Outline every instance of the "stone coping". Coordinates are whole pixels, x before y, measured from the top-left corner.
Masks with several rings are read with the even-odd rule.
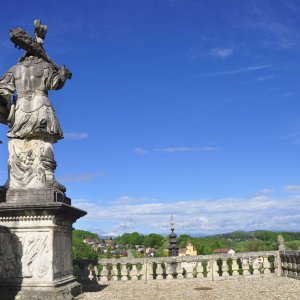
[[[270,256],[275,256],[279,255],[279,250],[275,251],[268,251],[250,252],[246,252],[230,254],[223,254],[201,255],[194,256],[162,257],[158,257],[154,258],[150,257],[144,258],[130,258],[108,259],[99,259],[98,262],[100,264],[115,264],[119,263],[123,264],[130,263],[137,264],[152,263],[175,262],[188,262],[208,260],[224,259],[235,258],[247,258],[251,257]]]
[[[0,218],[5,218],[10,217],[19,218],[29,216],[34,216],[41,215],[39,216],[59,215],[72,216],[73,219],[77,219],[87,214],[87,212],[70,205],[64,203],[58,202],[52,203],[34,204],[20,203],[16,204],[6,203],[0,203]]]

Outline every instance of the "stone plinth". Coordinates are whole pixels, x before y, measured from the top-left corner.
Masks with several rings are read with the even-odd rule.
[[[44,300],[68,300],[81,293],[81,288],[80,284],[76,282],[73,275],[72,252],[72,224],[79,218],[87,213],[63,202],[41,203],[37,202],[33,204],[0,203],[0,300],[8,300],[12,299],[25,300],[31,300],[35,299]]]

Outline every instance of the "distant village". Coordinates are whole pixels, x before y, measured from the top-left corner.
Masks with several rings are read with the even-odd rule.
[[[143,245],[138,244],[133,247],[127,244],[125,245],[119,244],[113,239],[98,239],[87,237],[82,241],[86,244],[94,251],[98,253],[100,256],[109,254],[113,257],[155,257],[156,248],[146,247]],[[194,256],[198,255],[196,248],[191,244],[191,241],[187,241],[186,247],[178,249],[178,256]],[[232,249],[226,248],[213,249],[213,253],[217,253],[232,254],[236,252]],[[167,247],[164,251],[165,256],[169,256],[169,250]]]

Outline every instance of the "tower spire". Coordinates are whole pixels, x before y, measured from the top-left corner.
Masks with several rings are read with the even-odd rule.
[[[173,215],[171,215],[171,219],[170,223],[171,227],[171,232],[169,236],[169,244],[168,248],[169,252],[169,256],[178,256],[178,254],[179,246],[178,246],[176,237],[177,237],[176,233],[174,231],[174,224],[175,224],[174,220]]]

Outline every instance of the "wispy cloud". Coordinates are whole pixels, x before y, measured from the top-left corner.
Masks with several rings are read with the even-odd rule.
[[[261,191],[259,191],[258,195],[266,195],[270,194],[274,192],[274,189],[270,188],[266,188],[262,189]]]
[[[88,133],[84,132],[66,132],[68,133],[64,133],[64,137],[67,139],[71,140],[75,140],[80,141],[89,137]]]
[[[233,55],[234,51],[232,48],[216,48],[212,49],[210,53],[211,55],[216,57],[225,58],[230,56]]]
[[[235,230],[255,230],[259,229],[274,230],[299,230],[300,222],[300,194],[295,194],[282,198],[276,198],[266,194],[245,198],[237,198],[233,197],[214,200],[202,199],[165,202],[162,201],[141,203],[121,203],[118,205],[104,206],[85,200],[74,200],[74,205],[89,212],[85,219],[94,222],[95,229],[100,227],[103,228],[107,221],[114,222],[114,226],[104,229],[108,232],[113,232],[119,234],[136,230],[145,233],[154,232],[169,233],[169,219],[171,214],[175,215],[175,227],[177,233],[202,234],[209,234],[234,231]]]
[[[166,153],[172,153],[189,152],[210,152],[215,151],[218,149],[214,147],[168,147],[166,148],[160,148],[156,149],[157,152]]]
[[[298,144],[300,141],[300,132],[295,131],[295,132],[290,133],[285,135],[275,137],[275,139],[284,141],[288,141],[294,144]]]
[[[300,193],[300,185],[287,185],[284,187],[284,191],[287,192]]]
[[[281,140],[292,139],[300,136],[300,133],[298,132],[293,132],[282,136],[278,136],[277,139]]]
[[[104,176],[105,176],[105,174],[101,172],[91,173],[93,172],[89,172],[85,173],[81,173],[79,174],[69,175],[59,176],[58,179],[63,182],[67,182],[74,183],[78,182],[89,181],[97,177]]]
[[[254,81],[258,81],[260,82],[268,80],[272,80],[276,78],[275,77],[274,75],[268,75],[266,76],[261,76],[254,79]]]
[[[148,153],[148,151],[142,148],[139,147],[134,149],[135,154],[140,155],[144,155]]]
[[[189,57],[193,59],[209,57],[222,58],[224,58],[223,59],[233,55],[234,51],[234,49],[232,48],[222,48],[220,47],[214,48],[208,51],[206,49],[206,51],[201,48],[194,48],[194,47],[190,49],[190,52]]]
[[[296,22],[291,21],[288,19],[282,19],[281,11],[278,15],[278,9],[270,9],[270,5],[265,3],[262,1],[250,1],[251,9],[251,14],[246,13],[243,16],[237,15],[234,21],[229,20],[229,22],[240,29],[251,31],[249,34],[255,34],[256,40],[256,46],[269,47],[273,49],[299,49],[300,45],[300,33]],[[287,8],[292,10],[293,5],[289,4],[295,1],[283,1],[280,5],[283,11]],[[292,14],[290,19],[293,19]]]
[[[261,70],[266,69],[271,67],[272,66],[268,64],[264,64],[262,65],[258,65],[245,67],[232,70],[224,71],[220,71],[211,73],[207,73],[205,74],[211,77],[215,76],[228,75],[233,75],[243,73],[247,73]]]

